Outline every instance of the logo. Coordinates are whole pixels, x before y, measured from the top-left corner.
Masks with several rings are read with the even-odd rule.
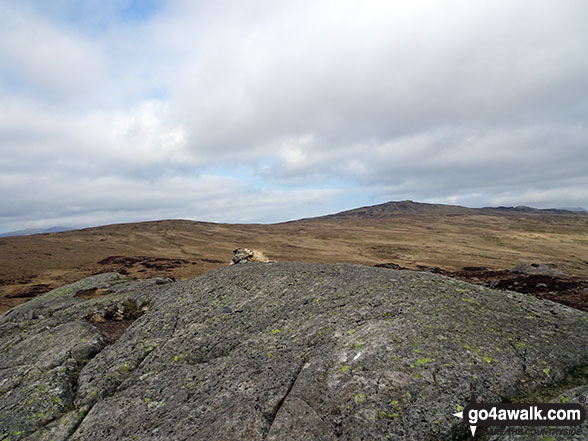
[[[475,394],[475,387],[473,383],[470,387],[471,394],[469,404],[461,411],[452,415],[463,419],[465,423],[469,425],[473,437],[478,427],[530,426],[580,426],[586,418],[586,411],[581,403],[539,403],[535,404],[523,403],[478,403]],[[582,429],[578,428],[578,433]]]

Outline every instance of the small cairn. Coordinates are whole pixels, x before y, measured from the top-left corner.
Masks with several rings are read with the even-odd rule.
[[[234,255],[230,265],[236,264],[240,264],[254,262],[261,262],[266,263],[273,262],[266,257],[261,251],[255,250],[251,250],[247,248],[240,248],[233,251]]]

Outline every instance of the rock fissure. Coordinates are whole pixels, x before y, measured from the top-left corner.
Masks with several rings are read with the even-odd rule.
[[[66,436],[64,440],[65,441],[69,440],[76,432],[77,430],[94,407],[94,405],[90,406],[88,406],[87,410],[80,410],[81,414],[75,423],[69,429]]]
[[[276,420],[283,405],[289,396],[293,389],[300,374],[304,367],[306,363],[304,360],[302,360],[296,370],[291,379],[287,389],[284,395],[278,402],[267,419],[269,426],[265,434],[264,439],[266,439],[272,428]]]
[[[11,440],[110,441],[132,437],[162,441],[169,439],[309,440],[391,439],[454,440],[467,433],[467,427],[450,416],[469,394],[463,378],[477,377],[483,399],[499,399],[521,389],[532,391],[578,365],[588,365],[588,313],[550,302],[471,285],[433,274],[390,270],[343,264],[278,263],[269,265],[233,265],[190,280],[161,286],[154,281],[128,281],[97,298],[64,298],[76,290],[69,286],[39,297],[28,308],[39,313],[28,319],[27,309],[0,317],[1,369],[0,439],[10,436]],[[109,342],[87,319],[97,312],[131,308],[131,299],[138,312],[143,304],[150,304],[150,312],[125,329],[119,340]],[[96,276],[75,284],[75,289],[109,288],[105,280],[118,280],[118,276]],[[457,349],[468,346],[474,359],[461,359]],[[63,303],[71,305],[50,317],[45,312]],[[584,376],[575,376],[579,385],[585,384]],[[239,309],[239,317],[226,313]]]
[[[321,422],[327,427],[331,427],[331,423],[330,425],[321,415],[318,409],[317,409],[310,403],[305,399],[301,397],[299,397],[307,406],[315,412],[315,416],[318,417]],[[333,433],[336,433],[336,428],[337,427],[333,428]]]
[[[72,411],[80,411],[74,404],[77,397],[79,385],[78,383],[80,374],[83,368],[107,346],[105,345],[99,350],[89,354],[90,358],[79,360],[74,357],[71,350],[68,354],[68,359],[64,361],[65,362],[53,368],[64,366],[63,367],[68,375],[69,381],[69,385],[71,392],[71,400],[69,405],[64,406],[62,410],[58,413],[56,413],[49,419],[43,420],[43,424],[38,427],[38,429],[44,428],[59,420]],[[75,362],[75,367],[70,365],[68,367],[68,361]],[[45,374],[49,372],[50,370],[45,371],[35,367],[38,370]],[[80,419],[80,423],[76,424],[76,429],[82,421]],[[68,436],[74,432],[72,431]]]
[[[113,396],[118,392],[120,392],[126,389],[126,387],[122,387],[126,381],[132,374],[138,370],[141,365],[153,352],[149,352],[140,358],[139,358],[134,368],[129,368],[128,373],[128,377],[120,380],[116,385],[100,398],[103,399],[107,399]]]
[[[522,361],[522,372],[525,373],[527,369],[527,367],[526,362],[527,364],[526,353],[527,352],[526,348],[523,354],[521,354],[512,342],[509,342],[510,347],[512,348],[515,353]]]
[[[179,316],[176,316],[174,322],[173,328],[171,334],[170,333],[170,338],[172,338],[176,335],[175,334],[179,320]]]
[[[142,365],[149,356],[153,356],[157,353],[158,349],[158,347],[156,347],[151,351],[147,352],[140,360],[137,364],[133,371],[135,371],[139,370],[142,366]]]

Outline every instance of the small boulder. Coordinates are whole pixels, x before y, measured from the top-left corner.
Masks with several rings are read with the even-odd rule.
[[[511,273],[519,274],[532,275],[542,275],[557,276],[561,276],[565,275],[565,273],[551,265],[546,264],[530,263],[524,263],[516,266],[511,269]]]
[[[251,250],[247,248],[240,248],[234,250],[234,255],[230,265],[242,263],[256,262],[260,262],[267,263],[271,261],[260,251],[256,250]]]

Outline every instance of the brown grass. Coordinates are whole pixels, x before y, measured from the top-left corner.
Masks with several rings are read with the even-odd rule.
[[[331,217],[268,225],[244,225],[216,224],[177,220],[114,225],[60,233],[0,239],[0,313],[43,292],[93,274],[108,271],[118,271],[137,278],[164,276],[185,279],[228,264],[234,248],[245,247],[262,250],[270,259],[282,261],[329,262],[349,262],[370,265],[392,261],[404,267],[415,268],[419,265],[437,266],[447,270],[457,270],[465,266],[481,266],[496,270],[509,268],[521,262],[550,263],[571,274],[588,276],[588,216],[567,214],[495,214],[472,210],[459,214],[449,214],[423,210],[415,212],[396,212],[389,216],[375,217]]]

